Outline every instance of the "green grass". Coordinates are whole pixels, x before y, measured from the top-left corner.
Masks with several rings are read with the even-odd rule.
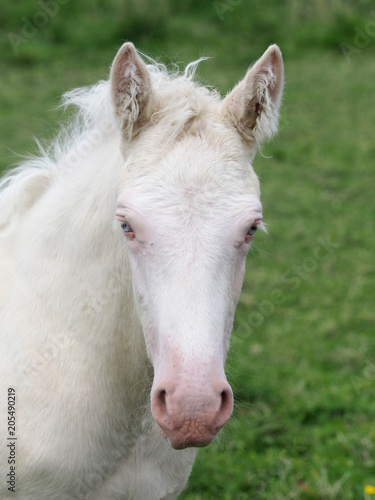
[[[52,137],[62,112],[52,111],[63,91],[106,77],[110,63],[122,39],[132,39],[140,49],[164,60],[187,61],[204,54],[215,57],[201,66],[200,77],[225,93],[243,75],[248,64],[261,55],[269,43],[278,42],[285,56],[286,88],[279,136],[265,145],[253,164],[262,182],[262,198],[269,235],[258,234],[248,259],[246,279],[236,316],[227,372],[237,400],[234,415],[213,445],[201,450],[182,500],[265,500],[306,499],[368,500],[373,497],[364,493],[365,484],[375,484],[375,309],[373,304],[375,273],[373,250],[375,211],[373,194],[375,157],[374,128],[375,38],[348,63],[338,45],[343,42],[354,44],[355,28],[364,29],[375,9],[371,1],[309,2],[269,2],[266,9],[259,1],[243,1],[219,18],[214,2],[163,2],[150,13],[149,1],[140,2],[137,12],[128,11],[126,2],[95,2],[85,11],[86,2],[68,4],[16,54],[4,36],[0,53],[2,83],[0,90],[0,170],[16,160],[12,150],[22,154],[34,150],[33,137]],[[3,2],[0,24],[4,34],[19,30],[22,16],[32,16],[37,8],[32,2]]]

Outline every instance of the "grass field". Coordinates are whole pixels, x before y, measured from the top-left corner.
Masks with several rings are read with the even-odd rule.
[[[234,415],[215,443],[200,451],[187,490],[179,497],[183,500],[264,500],[307,499],[369,500],[375,497],[368,486],[375,485],[375,318],[374,295],[375,271],[374,247],[375,97],[375,7],[372,1],[270,1],[265,9],[260,1],[230,0],[203,2],[190,0],[183,4],[173,0],[153,4],[150,0],[130,3],[114,1],[50,2],[60,8],[33,32],[41,6],[36,2],[3,0],[0,18],[2,37],[0,45],[0,170],[17,161],[14,153],[34,152],[33,137],[52,137],[62,113],[54,110],[63,91],[105,78],[117,48],[125,38],[132,40],[139,48],[165,61],[187,62],[204,54],[214,57],[201,65],[200,78],[226,93],[270,43],[279,43],[285,58],[286,88],[279,136],[263,146],[253,165],[262,182],[262,198],[269,235],[258,234],[248,260],[246,278],[236,316],[227,372],[237,400]],[[22,33],[35,33],[23,42],[9,34],[25,38]]]

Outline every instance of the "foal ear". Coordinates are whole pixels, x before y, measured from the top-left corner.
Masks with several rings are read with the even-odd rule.
[[[146,65],[138,55],[133,44],[129,42],[122,45],[113,62],[111,69],[110,77],[112,97],[116,113],[120,120],[122,129],[130,138],[137,133],[144,124],[146,124],[150,117],[153,104],[153,95],[150,76]]]
[[[223,111],[224,115],[229,117],[244,138],[251,141],[261,142],[265,139],[269,138],[277,132],[278,124],[278,117],[281,99],[281,95],[283,86],[283,64],[281,52],[277,45],[271,45],[263,55],[248,71],[245,77],[226,97],[223,102]]]

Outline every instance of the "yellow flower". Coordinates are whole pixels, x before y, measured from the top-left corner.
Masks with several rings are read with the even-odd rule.
[[[364,489],[365,493],[372,495],[375,495],[375,486],[371,485],[365,485]]]

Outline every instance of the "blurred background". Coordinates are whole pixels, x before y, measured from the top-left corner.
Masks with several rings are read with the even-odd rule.
[[[36,152],[34,137],[52,139],[64,115],[57,108],[62,92],[107,78],[109,67],[121,42],[131,40],[138,49],[167,64],[176,63],[181,67],[203,55],[212,58],[199,66],[198,77],[201,82],[218,88],[224,96],[271,43],[278,43],[284,55],[286,81],[279,135],[262,147],[253,164],[262,184],[262,201],[269,234],[258,234],[248,258],[244,287],[236,315],[227,372],[237,400],[234,415],[215,443],[200,451],[188,487],[180,498],[186,500],[330,499],[353,500],[375,498],[375,422],[374,191],[375,150],[374,131],[375,109],[375,2],[371,0],[217,0],[136,0],[2,0],[0,11],[0,173],[19,160],[16,155]]]

